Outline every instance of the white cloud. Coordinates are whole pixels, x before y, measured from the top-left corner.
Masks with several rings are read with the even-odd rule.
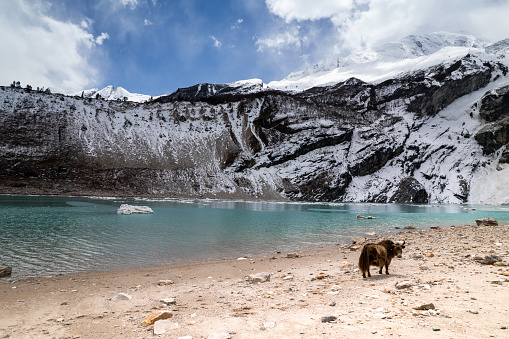
[[[344,22],[336,22],[337,26],[343,25],[342,36],[349,47],[359,48],[362,42],[367,45],[371,45],[395,40],[404,36],[411,34],[427,33],[437,31],[463,32],[487,38],[494,41],[507,37],[509,29],[509,22],[506,17],[509,12],[509,2],[505,1],[471,0],[473,1],[457,0],[444,1],[440,0],[414,1],[409,0],[370,0],[369,5],[369,10],[359,12]]]
[[[92,25],[94,21],[92,19],[88,18],[83,18],[81,22],[81,26],[82,28],[87,29],[91,28]]]
[[[145,19],[144,20],[144,24],[145,26],[149,26],[154,25],[153,22],[149,21],[151,20]]]
[[[94,84],[99,73],[95,67],[88,62],[97,45],[107,38],[107,34],[103,33],[96,39],[84,29],[84,23],[89,26],[91,21],[83,20],[78,24],[58,21],[46,15],[46,3],[35,1],[23,1],[4,1],[0,6],[0,45],[3,51],[0,55],[0,63],[2,67],[0,74],[0,84],[10,84],[14,80],[37,87],[51,87],[53,91],[68,93],[80,90]]]
[[[394,41],[411,34],[428,33],[436,31],[464,32],[495,41],[508,37],[509,25],[507,18],[509,11],[509,1],[491,0],[428,0],[424,1],[418,0],[315,0],[311,1],[303,0],[266,0],[266,4],[269,11],[285,20],[290,26],[292,21],[312,21],[320,19],[328,19],[336,29],[335,35],[336,47],[337,51],[353,50],[390,41]]]
[[[221,40],[220,42],[215,36],[210,35],[211,40],[212,39],[214,43],[214,47],[219,48],[222,46]]]
[[[292,26],[283,32],[277,33],[265,38],[256,39],[258,40],[254,43],[258,46],[258,51],[271,50],[276,52],[281,53],[282,50],[294,47],[294,48],[298,48],[302,46],[306,42],[307,37],[300,37],[299,26]]]
[[[239,29],[244,20],[240,18],[238,19],[237,19],[235,23],[231,25],[231,30]]]
[[[102,45],[104,41],[105,40],[110,38],[108,34],[103,32],[103,33],[99,34],[101,35],[99,36],[95,39],[95,43],[99,45]]]
[[[133,11],[138,5],[138,0],[120,0],[121,4],[127,7],[130,7]]]
[[[350,10],[353,6],[353,0],[315,0],[311,1],[307,0],[266,0],[267,6],[271,12],[283,18],[288,22],[295,20],[315,20],[325,18],[329,18],[341,12]]]

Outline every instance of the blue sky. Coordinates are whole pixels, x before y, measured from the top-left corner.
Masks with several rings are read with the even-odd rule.
[[[94,87],[100,88],[110,85],[125,87],[129,92],[155,95],[168,94],[180,87],[187,87],[201,82],[224,83],[245,79],[260,78],[266,83],[283,78],[293,71],[302,70],[326,58],[344,56],[353,51],[413,34],[443,30],[472,34],[495,41],[509,37],[509,26],[506,17],[509,12],[509,1],[489,0],[271,0],[101,0],[76,1],[55,0],[0,0],[0,43],[4,52],[0,59],[0,83],[7,86],[14,80],[37,87],[50,87],[56,91],[71,93]]]

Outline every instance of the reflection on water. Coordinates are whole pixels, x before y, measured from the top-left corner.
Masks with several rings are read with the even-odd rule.
[[[85,198],[30,196],[0,196],[0,266],[13,266],[13,278],[139,267],[245,256],[270,255],[279,252],[349,243],[352,237],[374,232],[381,236],[396,232],[394,228],[411,225],[424,229],[437,225],[444,227],[454,225],[475,224],[475,218],[492,217],[503,223],[509,222],[509,208],[502,206],[387,204],[352,203],[311,203],[173,199],[153,199]],[[119,215],[115,212],[122,203],[151,206],[155,214],[143,215]],[[357,220],[356,214],[375,216],[375,220]]]

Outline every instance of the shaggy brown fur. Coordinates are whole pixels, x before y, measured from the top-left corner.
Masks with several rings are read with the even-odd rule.
[[[370,266],[379,266],[379,274],[382,274],[382,270],[385,265],[385,273],[389,275],[388,267],[390,264],[392,259],[396,256],[400,258],[402,254],[402,249],[405,248],[405,242],[402,244],[395,243],[391,240],[384,240],[376,244],[371,243],[364,245],[359,258],[359,268],[362,272],[363,278],[366,278],[366,272],[368,273],[368,277],[372,277],[369,270]]]

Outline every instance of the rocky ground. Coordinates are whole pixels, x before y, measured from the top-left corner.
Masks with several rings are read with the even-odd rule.
[[[509,259],[509,225],[503,226],[466,226],[426,230],[404,230],[392,239],[406,241],[403,258],[393,260],[389,275],[379,275],[373,267],[371,278],[363,279],[356,268],[361,246],[337,247],[306,251],[296,254],[278,253],[260,258],[241,258],[237,260],[54,277],[37,278],[19,281],[0,280],[0,338],[9,338],[234,338],[368,338],[372,337],[509,338],[509,268],[505,266]],[[162,319],[146,326],[154,312],[160,312]]]

